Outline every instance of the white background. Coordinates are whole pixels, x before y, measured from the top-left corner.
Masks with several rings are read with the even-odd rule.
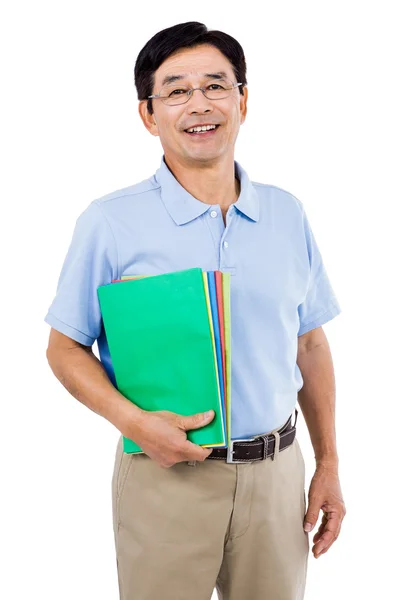
[[[163,152],[158,140],[147,133],[138,116],[132,69],[139,50],[156,31],[180,22],[197,20],[235,36],[244,48],[248,65],[249,112],[238,138],[236,157],[254,181],[275,184],[294,193],[304,204],[343,312],[324,327],[333,355],[337,389],[337,439],[340,458],[340,474],[347,510],[340,537],[328,552],[316,561],[310,553],[306,600],[395,597],[398,566],[398,479],[399,355],[398,231],[399,177],[399,25],[394,2],[344,1],[223,3],[158,2],[38,1],[8,3],[1,18],[1,121],[2,172],[1,189],[2,326],[1,497],[1,597],[8,600],[37,597],[43,600],[118,600],[111,509],[111,478],[118,430],[70,396],[52,374],[45,358],[49,327],[43,320],[55,293],[58,275],[78,216],[94,198],[149,177],[157,169]],[[313,474],[314,457],[304,421],[300,413],[298,435],[307,466],[307,486]]]

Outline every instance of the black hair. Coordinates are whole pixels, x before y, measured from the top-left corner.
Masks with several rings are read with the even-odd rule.
[[[134,68],[134,78],[139,100],[144,100],[153,93],[154,79],[154,73],[165,60],[174,53],[185,48],[191,48],[206,44],[216,47],[231,62],[236,79],[244,85],[247,84],[246,73],[246,63],[243,48],[235,38],[223,32],[216,30],[208,30],[206,26],[199,22],[185,22],[162,30],[155,34],[145,45],[139,53]],[[153,115],[152,100],[149,99],[147,105],[149,112]],[[238,90],[243,94],[242,85]]]

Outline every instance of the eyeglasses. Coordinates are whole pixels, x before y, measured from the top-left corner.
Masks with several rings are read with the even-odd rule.
[[[201,91],[205,97],[211,100],[217,100],[226,98],[230,96],[234,89],[244,84],[241,83],[233,83],[232,81],[225,79],[218,79],[208,82],[207,86],[196,88],[191,88],[184,84],[180,84],[176,82],[165,86],[161,89],[159,94],[148,96],[148,99],[160,99],[165,104],[171,106],[187,103],[195,90],[201,90]]]

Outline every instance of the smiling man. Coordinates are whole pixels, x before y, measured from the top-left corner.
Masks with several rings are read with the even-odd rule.
[[[158,32],[142,49],[134,66],[140,116],[149,133],[160,138],[163,154],[159,169],[152,177],[92,201],[78,219],[59,280],[56,295],[44,320],[51,325],[47,356],[53,372],[74,397],[120,430],[112,480],[112,503],[120,598],[126,600],[209,600],[215,587],[221,600],[300,600],[304,598],[309,548],[308,532],[315,527],[322,509],[323,515],[311,549],[316,557],[326,552],[337,538],[345,512],[338,475],[338,459],[335,437],[335,386],[331,354],[322,326],[341,312],[302,203],[293,194],[271,185],[253,182],[234,157],[235,141],[246,117],[248,93],[243,49],[235,39],[221,31],[210,31],[202,24],[190,21]],[[188,441],[186,431],[209,424],[214,414],[185,416],[165,411],[145,412],[118,392],[98,303],[97,287],[127,275],[155,275],[194,267],[231,273],[232,399],[232,437],[235,441],[230,448],[205,449]],[[296,435],[297,400],[305,419],[315,453],[316,467],[306,502],[304,461]],[[145,454],[125,454],[122,447],[122,434],[138,443]],[[97,340],[100,362],[91,350]]]

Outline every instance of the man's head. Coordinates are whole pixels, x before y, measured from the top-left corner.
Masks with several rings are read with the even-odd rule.
[[[240,126],[245,119],[247,109],[246,64],[242,47],[234,38],[220,31],[209,31],[202,23],[188,22],[160,31],[148,41],[139,54],[135,66],[135,83],[138,94],[140,115],[147,129],[154,135],[159,136],[165,155],[187,164],[203,164],[208,166],[228,155],[233,158],[234,146]],[[218,126],[208,133],[189,133],[185,130],[195,126],[208,124]],[[187,96],[185,89],[204,87],[211,98],[206,98],[199,89]],[[150,95],[159,95],[163,98],[147,99]],[[176,105],[178,95],[181,103]]]

